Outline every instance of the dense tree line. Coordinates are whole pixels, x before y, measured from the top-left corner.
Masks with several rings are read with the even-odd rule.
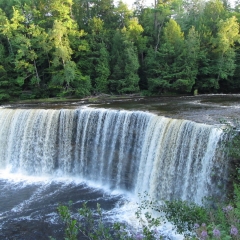
[[[236,3],[233,9],[226,0],[211,0],[206,2],[202,0],[156,0],[153,7],[145,7],[140,0],[136,0],[134,10],[130,10],[127,5],[120,1],[115,6],[113,0],[12,0],[0,0],[0,101],[4,101],[14,98],[35,98],[61,96],[83,96],[100,93],[111,93],[118,94],[143,92],[145,94],[160,94],[166,92],[190,93],[196,90],[200,92],[235,92],[240,91],[240,41],[239,34],[240,4]]]

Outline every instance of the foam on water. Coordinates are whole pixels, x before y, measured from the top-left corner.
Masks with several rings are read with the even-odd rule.
[[[9,219],[13,219],[10,221],[23,222],[36,222],[44,220],[45,223],[58,226],[60,221],[59,216],[56,211],[52,211],[57,207],[58,203],[54,202],[45,204],[45,207],[51,211],[44,213],[41,210],[42,206],[44,209],[44,203],[49,201],[49,199],[55,199],[56,196],[60,196],[65,194],[66,190],[77,187],[83,184],[80,179],[41,177],[26,176],[21,174],[16,174],[1,170],[0,172],[1,176],[0,181],[5,183],[0,185],[5,187],[5,191],[1,187],[1,193],[4,194],[14,191],[17,193],[26,192],[26,189],[30,188],[34,188],[28,197],[21,200],[15,205],[4,211],[0,211],[0,227],[1,229],[8,220]],[[140,229],[140,225],[137,224],[138,220],[135,213],[136,213],[138,206],[136,197],[128,195],[117,195],[114,193],[106,192],[101,189],[102,195],[90,199],[91,203],[96,206],[96,203],[109,202],[116,198],[118,199],[112,208],[107,210],[103,209],[103,218],[105,222],[118,222],[127,223],[132,235],[136,234],[141,231]],[[157,230],[158,234],[166,237],[167,236],[171,239],[183,239],[183,237],[175,233],[173,227],[170,223],[160,224]],[[92,193],[99,192],[99,189],[94,186],[85,185],[80,188]],[[85,200],[80,198],[81,196],[74,197],[73,205],[77,205],[80,206]],[[75,213],[75,217],[78,218],[78,217]]]

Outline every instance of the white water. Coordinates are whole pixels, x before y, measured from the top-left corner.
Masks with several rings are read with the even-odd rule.
[[[202,197],[218,193],[217,187],[220,177],[226,174],[226,165],[217,153],[222,133],[220,129],[204,124],[199,124],[185,120],[176,120],[158,116],[149,113],[134,111],[122,111],[86,108],[71,110],[48,110],[32,109],[26,110],[0,109],[0,166],[2,170],[7,169],[11,172],[35,176],[51,176],[78,177],[82,179],[90,180],[113,190],[123,190],[135,195],[142,194],[147,191],[151,197],[158,200],[179,198],[185,200],[190,200],[200,204]],[[219,176],[218,180],[212,176]]]

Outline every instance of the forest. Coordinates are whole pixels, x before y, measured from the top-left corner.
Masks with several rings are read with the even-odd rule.
[[[229,93],[240,92],[240,37],[239,32],[240,10],[240,3],[236,2],[234,7],[226,0],[155,0],[155,4],[150,7],[145,7],[142,0],[136,0],[133,10],[120,0],[116,5],[113,0],[0,0],[0,102],[7,101],[14,99],[29,99],[53,97],[81,97],[103,93],[110,94],[125,94],[140,93],[146,96],[157,95],[168,93],[192,94],[197,92],[202,93]]]

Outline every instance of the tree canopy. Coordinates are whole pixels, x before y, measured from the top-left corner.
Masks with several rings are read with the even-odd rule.
[[[232,92],[240,92],[240,65],[239,4],[232,8],[226,0],[211,0],[207,2],[202,0],[156,0],[153,7],[145,7],[141,1],[136,1],[134,9],[130,9],[120,0],[115,7],[113,0],[54,0],[50,1],[42,0],[7,1],[0,0],[0,101],[6,101],[12,98],[18,99],[51,97],[60,96],[75,96],[80,97],[92,94],[105,93],[121,94],[142,92],[150,94],[160,94],[168,92],[191,93],[196,89],[201,93]]]

